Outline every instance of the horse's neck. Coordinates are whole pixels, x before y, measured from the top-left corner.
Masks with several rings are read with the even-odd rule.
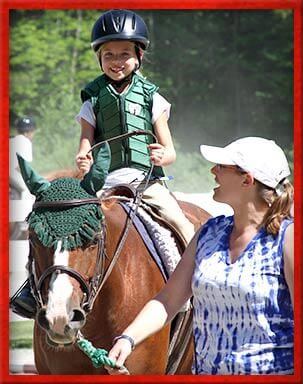
[[[206,222],[211,216],[209,213],[200,207],[192,203],[178,200],[178,204],[179,204],[182,210],[188,219],[189,220],[194,224],[195,228],[195,230],[198,230],[200,226]]]
[[[88,321],[84,330],[84,336],[88,338],[103,340],[111,342],[114,335],[122,331],[122,327],[126,326],[143,306],[152,296],[156,295],[164,284],[164,280],[159,269],[151,257],[143,241],[140,237],[133,225],[131,225],[115,264],[106,282],[99,293],[95,301],[93,310],[90,315],[95,321]],[[122,207],[118,204],[117,200],[102,202],[102,210],[105,216],[106,238],[106,270],[120,245],[120,241],[123,236],[127,221],[127,215]],[[96,330],[96,322],[107,332],[100,332],[99,326]]]
[[[73,178],[80,179],[82,176],[79,170],[73,169],[62,169],[64,170],[59,170],[50,172],[45,174],[44,175],[45,178],[50,181],[61,178]]]

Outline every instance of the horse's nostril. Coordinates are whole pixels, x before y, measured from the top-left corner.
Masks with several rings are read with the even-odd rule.
[[[43,308],[38,312],[37,319],[37,321],[40,327],[45,330],[49,330],[50,328],[49,322],[46,317],[46,310],[47,309]]]
[[[70,321],[70,327],[73,328],[78,328],[82,327],[85,323],[86,319],[84,311],[80,309],[74,309],[73,311],[73,315]]]
[[[76,310],[73,310],[73,316],[71,321],[83,321],[85,319],[85,315],[83,311],[78,309],[74,309]]]

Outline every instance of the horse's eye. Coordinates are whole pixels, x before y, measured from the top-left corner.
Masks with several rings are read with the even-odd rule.
[[[96,246],[98,243],[98,239],[95,239],[87,243],[86,248],[92,248],[96,247]]]
[[[89,241],[85,244],[85,247],[86,249],[93,248],[97,245],[102,238],[102,234],[100,233],[96,233],[93,239]]]

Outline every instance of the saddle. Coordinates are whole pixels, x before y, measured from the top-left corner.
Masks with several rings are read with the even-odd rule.
[[[128,199],[135,199],[136,195],[136,191],[134,187],[133,187],[129,184],[119,184],[107,189],[103,190],[101,196],[101,200],[106,199],[112,197],[124,197]]]
[[[180,253],[182,254],[186,247],[186,243],[182,235],[178,229],[172,224],[164,218],[161,215],[158,207],[150,203],[147,203],[143,198],[144,204],[143,209],[145,209],[148,214],[158,223],[171,231],[176,241]],[[108,189],[104,191],[101,196],[101,200],[106,199],[112,197],[118,197],[132,200],[134,201],[137,195],[136,189],[132,186],[128,184],[119,184]],[[174,195],[171,193],[172,197],[178,202]]]

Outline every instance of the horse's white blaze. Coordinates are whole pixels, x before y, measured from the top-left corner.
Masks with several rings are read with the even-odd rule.
[[[73,291],[73,287],[66,273],[60,273],[51,278],[49,293],[47,309],[47,317],[50,323],[55,327],[59,328],[65,324],[68,321],[69,305],[71,297]],[[61,242],[59,240],[54,256],[54,265],[59,265],[68,266],[68,262],[69,254],[67,250],[60,251],[61,246]],[[57,331],[61,331],[58,328]]]

